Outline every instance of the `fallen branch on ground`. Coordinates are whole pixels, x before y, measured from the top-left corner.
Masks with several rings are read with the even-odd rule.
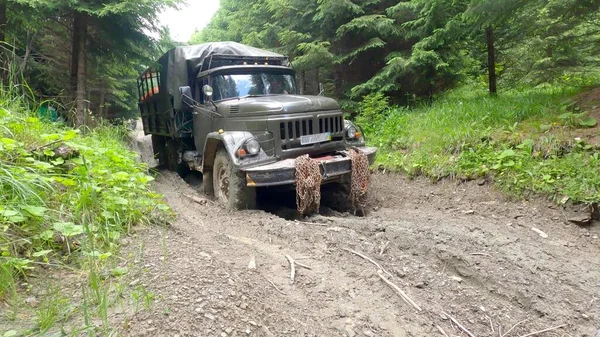
[[[561,325],[549,328],[543,330],[537,331],[530,333],[527,334],[520,337],[527,337],[537,335],[546,332],[554,330],[567,326],[567,324],[562,324],[564,325]]]
[[[388,246],[390,242],[391,241],[387,241],[383,246],[381,249],[379,254],[380,256],[383,255],[383,254]]]
[[[330,226],[327,224],[321,223],[305,222],[300,221],[296,220],[294,220],[294,223],[302,224],[307,225],[325,226]]]
[[[486,256],[491,257],[491,255],[486,253],[476,252],[474,253],[470,253],[470,255],[479,256]]]
[[[196,196],[185,194],[184,193],[184,197],[185,197],[196,203],[202,205],[204,205],[210,202],[209,201],[208,199],[201,198]]]
[[[386,283],[391,287],[396,290],[396,291],[405,302],[410,305],[414,307],[417,311],[421,311],[422,309],[403,291],[395,284],[390,281],[386,278],[383,275],[381,270],[378,270],[378,276]]]
[[[300,263],[295,260],[294,263],[296,265],[303,268],[310,270],[312,270],[312,268],[304,264]]]
[[[272,281],[268,279],[264,276],[262,277],[266,279],[264,280],[267,280],[275,289],[276,290],[283,295],[287,295],[279,289],[277,287]]]
[[[359,256],[377,266],[379,270],[381,270],[391,277],[393,277],[392,274],[391,274],[380,265],[376,262],[370,258],[363,254],[354,250],[343,248],[343,249],[356,255]]]
[[[293,283],[295,278],[295,263],[292,257],[288,255],[285,255],[290,265],[290,277],[291,283]]]
[[[504,337],[509,333],[516,327],[521,324],[529,320],[530,319],[525,319],[515,324],[508,330],[503,334],[502,333],[501,337]]]
[[[439,325],[436,325],[436,327],[440,332],[442,334],[446,337],[450,337],[449,336]]]
[[[442,313],[447,316],[456,326],[470,337],[475,337],[475,335],[473,334],[463,326],[454,318],[448,314],[444,312]]]

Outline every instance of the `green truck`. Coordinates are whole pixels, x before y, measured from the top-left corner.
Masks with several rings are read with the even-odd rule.
[[[197,170],[202,173],[205,193],[213,196],[228,209],[255,208],[257,187],[295,184],[295,158],[308,154],[313,159],[319,161],[323,183],[347,179],[352,171],[349,150],[359,151],[367,156],[370,164],[374,161],[377,148],[367,147],[361,129],[345,119],[338,103],[333,99],[318,95],[300,95],[296,86],[295,73],[286,56],[234,42],[219,42],[172,48],[159,59],[156,67],[149,68],[138,77],[139,106],[144,132],[151,135],[154,154],[162,165],[173,171]]]

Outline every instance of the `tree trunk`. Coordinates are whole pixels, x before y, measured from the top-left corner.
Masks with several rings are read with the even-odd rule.
[[[494,41],[493,30],[491,26],[488,26],[485,31],[486,35],[488,63],[489,91],[490,95],[497,95],[497,83],[495,68],[495,54]]]
[[[0,43],[4,43],[6,38],[7,12],[6,14],[7,8],[7,0],[0,0]],[[7,80],[7,73],[3,66],[0,70],[0,81],[5,84]],[[2,48],[0,51],[0,56],[5,56],[6,52]]]
[[[79,50],[82,31],[83,14],[78,12],[74,12],[73,16],[72,33],[72,40],[71,61],[70,84],[72,93],[74,98],[76,93],[77,87],[78,62],[79,56]]]
[[[6,37],[6,31],[7,17],[6,13],[7,9],[7,0],[0,0],[0,41],[4,42]]]
[[[74,39],[73,44],[74,50],[77,50],[77,56],[76,61],[77,65],[76,78],[76,125],[79,126],[85,123],[86,97],[86,53],[87,31],[87,16],[83,13],[76,12],[74,18],[74,28],[76,27],[80,29],[78,32],[74,31],[73,34]],[[77,42],[75,39],[77,36]]]
[[[99,95],[100,95],[99,99],[98,114],[98,118],[105,118],[105,116],[103,114],[104,111],[105,99],[106,90],[103,82],[100,83]]]

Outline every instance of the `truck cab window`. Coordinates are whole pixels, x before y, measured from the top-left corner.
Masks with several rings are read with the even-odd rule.
[[[261,72],[249,74],[221,74],[213,75],[212,85],[214,92],[214,101],[247,96],[279,95],[286,94],[297,94],[296,85],[293,75],[284,73],[276,73]]]

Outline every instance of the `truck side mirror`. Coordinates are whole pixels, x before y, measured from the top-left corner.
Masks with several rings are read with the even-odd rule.
[[[188,86],[183,86],[179,88],[179,92],[182,104],[182,109],[186,111],[192,111],[195,104],[192,94],[192,89]]]
[[[319,83],[319,91],[318,96],[322,96],[324,95],[324,91],[323,84],[321,83]]]

